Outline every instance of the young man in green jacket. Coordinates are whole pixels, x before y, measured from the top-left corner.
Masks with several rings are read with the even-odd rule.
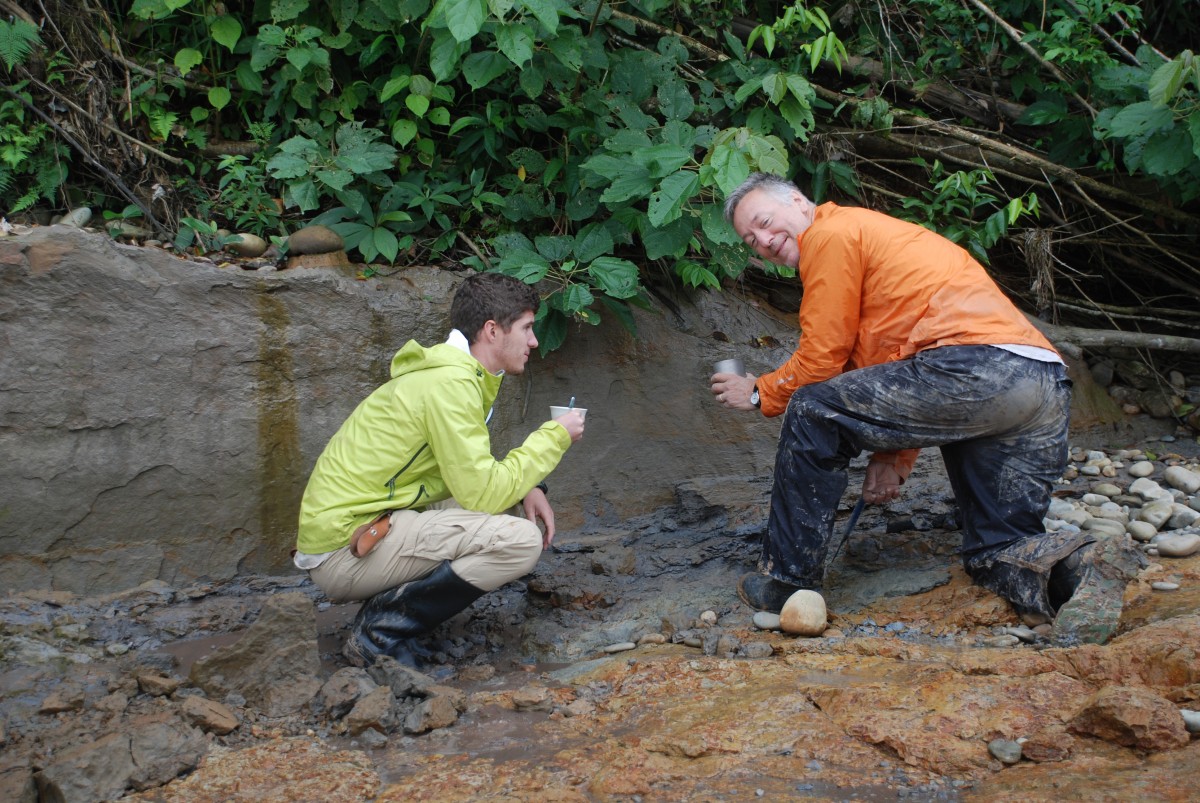
[[[554,514],[545,494],[544,478],[554,469],[570,445],[583,437],[584,419],[576,410],[543,424],[500,461],[493,457],[487,419],[505,373],[522,374],[530,353],[538,344],[532,326],[540,301],[534,289],[511,277],[489,273],[470,275],[457,290],[451,306],[451,334],[446,342],[427,349],[411,340],[393,357],[390,380],[370,394],[341,426],[316,463],[302,499],[295,561],[334,602],[364,600],[342,652],[353,665],[367,666],[381,653],[416,666],[415,639],[470,605],[478,597],[528,573],[554,537]],[[503,513],[522,500],[526,518]]]

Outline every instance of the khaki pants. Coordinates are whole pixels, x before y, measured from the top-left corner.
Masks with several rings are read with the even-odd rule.
[[[361,559],[354,557],[347,546],[330,555],[321,565],[310,571],[310,577],[333,602],[363,601],[380,592],[426,576],[444,560],[451,560],[451,567],[460,578],[483,591],[491,591],[530,572],[542,552],[542,534],[537,524],[523,518],[509,515],[492,515],[465,510],[450,501],[432,506],[423,511],[400,510],[392,514],[390,531],[367,556]]]

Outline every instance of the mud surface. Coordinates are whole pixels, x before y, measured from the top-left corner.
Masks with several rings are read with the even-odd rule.
[[[735,579],[757,561],[769,490],[765,480],[741,477],[680,486],[676,506],[639,520],[562,534],[530,577],[485,596],[429,638],[431,679],[463,701],[456,722],[421,733],[360,731],[315,706],[273,718],[234,696],[220,700],[238,719],[230,733],[205,732],[195,764],[143,780],[120,793],[139,800],[564,800],[1062,800],[1180,800],[1193,800],[1200,742],[1178,739],[1178,709],[1200,709],[1200,556],[1155,560],[1127,590],[1120,632],[1110,645],[1059,649],[1040,638],[1012,644],[1006,629],[1020,624],[1008,603],[972,585],[960,568],[953,506],[937,454],[925,454],[896,505],[866,511],[831,563],[826,595],[831,627],[821,638],[803,639],[757,628],[734,592]],[[178,590],[152,583],[122,594],[90,598],[61,593],[10,595],[0,603],[0,745],[0,798],[36,801],[42,774],[82,742],[141,728],[147,717],[175,716],[187,697],[202,695],[186,681],[195,662],[238,642],[272,597],[298,590],[314,602],[321,679],[346,666],[337,650],[355,606],[330,605],[305,577],[248,577]],[[1138,710],[1121,720],[1128,737],[1085,724],[1096,694],[1108,688]],[[1193,436],[1155,440],[1153,431],[1136,436],[1159,463],[1195,464],[1198,448]],[[1080,450],[1134,446],[1127,431],[1117,443],[1099,432],[1075,441]],[[1022,759],[1008,766],[988,751],[997,738],[1022,744]],[[1059,487],[1058,497],[1080,497],[1098,478],[1082,476]],[[146,672],[180,681],[167,693],[146,691]],[[836,545],[856,497],[847,495],[840,516]],[[68,799],[106,799],[93,786]],[[604,649],[621,642],[641,642],[636,648],[609,654]],[[857,463],[849,486],[856,491],[864,465]],[[1155,591],[1155,581],[1175,582],[1177,590]]]

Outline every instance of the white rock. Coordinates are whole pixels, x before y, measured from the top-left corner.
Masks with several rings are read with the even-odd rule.
[[[1076,510],[1075,506],[1069,500],[1052,497],[1047,512],[1047,516],[1054,518],[1062,518]]]
[[[784,632],[805,636],[816,636],[825,631],[827,624],[827,608],[823,598],[816,590],[800,589],[790,596],[780,613],[780,627]]]
[[[610,645],[603,648],[603,652],[611,654],[635,649],[637,645],[633,642],[622,642]]]
[[[1158,500],[1147,505],[1140,510],[1137,515],[1138,520],[1146,522],[1159,529],[1167,522],[1174,513],[1174,503],[1167,500]]]
[[[1187,709],[1179,709],[1184,721],[1186,730],[1190,733],[1200,733],[1200,711],[1196,711]]]
[[[1178,590],[1180,586],[1178,583],[1163,581],[1156,581],[1151,584],[1152,590],[1163,591],[1171,591]]]
[[[1128,473],[1135,478],[1142,478],[1150,476],[1154,473],[1154,464],[1149,461],[1142,460],[1134,463],[1128,468]]]
[[[1160,556],[1180,558],[1189,556],[1200,550],[1200,534],[1193,533],[1167,534],[1160,533],[1153,542]]]
[[[85,227],[92,219],[93,213],[91,209],[86,207],[80,207],[70,211],[59,220],[60,224],[81,228]]]
[[[1190,508],[1177,504],[1173,508],[1174,511],[1167,523],[1167,528],[1177,530],[1189,527],[1197,522],[1200,518],[1200,513]]]
[[[1148,522],[1142,521],[1132,521],[1127,526],[1127,530],[1133,539],[1140,542],[1148,542],[1157,534],[1157,530],[1153,525]]]
[[[1109,483],[1098,483],[1092,490],[1093,493],[1111,498],[1122,493],[1121,488],[1115,484]]]
[[[1139,496],[1147,500],[1157,500],[1170,494],[1157,483],[1151,480],[1144,478],[1139,478],[1131,484],[1129,490],[1130,494]]]
[[[1079,469],[1080,473],[1087,476],[1100,476],[1101,472],[1100,467],[1092,465],[1085,465]]]
[[[1200,475],[1181,466],[1171,466],[1164,471],[1163,479],[1167,484],[1188,494],[1195,494],[1200,488]]]
[[[1093,531],[1107,533],[1115,535],[1125,535],[1125,526],[1119,522],[1107,519],[1093,517],[1084,521],[1081,526],[1083,530]]]
[[[754,614],[753,619],[753,624],[758,628],[762,630],[780,630],[780,615],[774,613],[763,611],[759,611]]]
[[[1192,496],[1188,501],[1188,506],[1195,510],[1200,511],[1200,496]]]
[[[706,625],[715,625],[718,620],[717,614],[711,610],[705,610],[700,616],[700,621]]]
[[[1110,497],[1106,495],[1102,495],[1097,493],[1087,493],[1082,496],[1081,501],[1083,504],[1095,507],[1101,506],[1106,503],[1111,503]]]

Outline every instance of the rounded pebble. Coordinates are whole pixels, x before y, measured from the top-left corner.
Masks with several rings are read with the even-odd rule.
[[[1178,583],[1163,581],[1156,581],[1151,584],[1152,590],[1163,591],[1172,591],[1177,590],[1181,587]]]
[[[1200,550],[1200,534],[1192,533],[1181,533],[1177,534],[1159,534],[1153,542],[1160,555],[1167,557],[1181,558],[1190,556]]]
[[[649,644],[662,644],[666,642],[666,637],[660,633],[650,633],[639,638],[637,643],[640,645]]]
[[[341,236],[326,226],[315,224],[300,229],[289,236],[288,241],[288,255],[293,256],[298,255],[332,253],[343,249],[344,242]]]
[[[753,619],[753,624],[758,628],[762,630],[780,630],[780,618],[779,614],[763,611],[759,611],[754,614]]]
[[[990,637],[983,640],[983,645],[991,647],[1009,647],[1017,645],[1022,641],[1016,635],[1006,634],[1001,636]]]
[[[718,620],[717,614],[711,610],[705,610],[700,616],[700,621],[707,625],[715,625]]]
[[[635,649],[637,645],[633,642],[620,642],[604,647],[603,652],[611,654]]]
[[[1141,542],[1148,542],[1157,534],[1157,530],[1151,523],[1143,521],[1132,521],[1127,525],[1127,529],[1131,537],[1135,540]]]
[[[1134,463],[1129,468],[1127,473],[1136,478],[1148,477],[1154,473],[1154,465],[1149,461],[1142,460]]]
[[[1021,759],[1022,755],[1022,746],[1016,741],[1004,739],[994,739],[988,743],[988,752],[995,758],[1005,764],[1010,765],[1018,763]]]

